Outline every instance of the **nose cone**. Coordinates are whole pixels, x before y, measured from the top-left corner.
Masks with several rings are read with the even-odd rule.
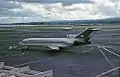
[[[18,43],[21,45],[22,45],[26,42],[23,40]]]
[[[22,44],[22,41],[20,41],[19,44]]]

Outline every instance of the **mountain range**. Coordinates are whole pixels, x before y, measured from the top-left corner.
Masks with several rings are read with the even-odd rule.
[[[109,18],[101,19],[87,20],[66,20],[52,21],[47,21],[39,22],[35,22],[21,23],[9,23],[5,24],[7,23],[1,24],[0,25],[66,25],[70,24],[74,25],[83,24],[114,24],[112,23],[117,24],[115,23],[120,24],[120,17],[116,17],[114,18]]]

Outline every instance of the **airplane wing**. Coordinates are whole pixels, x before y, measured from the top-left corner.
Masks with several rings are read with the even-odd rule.
[[[60,50],[60,47],[66,47],[66,45],[58,44],[54,45],[47,46],[47,47],[54,50]]]
[[[55,50],[59,50],[59,47],[57,46],[48,46],[49,48]]]

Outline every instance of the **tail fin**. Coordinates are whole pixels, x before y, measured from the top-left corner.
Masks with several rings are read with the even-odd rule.
[[[95,28],[88,28],[86,29],[82,32],[78,34],[75,38],[83,38],[85,40],[83,41],[88,41],[93,34],[95,32],[101,29]]]

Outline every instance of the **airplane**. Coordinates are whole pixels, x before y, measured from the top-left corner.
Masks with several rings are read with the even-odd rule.
[[[24,39],[18,43],[23,46],[29,46],[27,47],[34,46],[43,46],[49,48],[51,50],[61,50],[65,48],[66,47],[77,46],[82,45],[91,44],[91,43],[90,39],[94,32],[95,33],[97,31],[101,30],[97,28],[86,28],[86,29],[78,34],[71,37],[72,36],[69,36],[65,38],[28,38]]]

